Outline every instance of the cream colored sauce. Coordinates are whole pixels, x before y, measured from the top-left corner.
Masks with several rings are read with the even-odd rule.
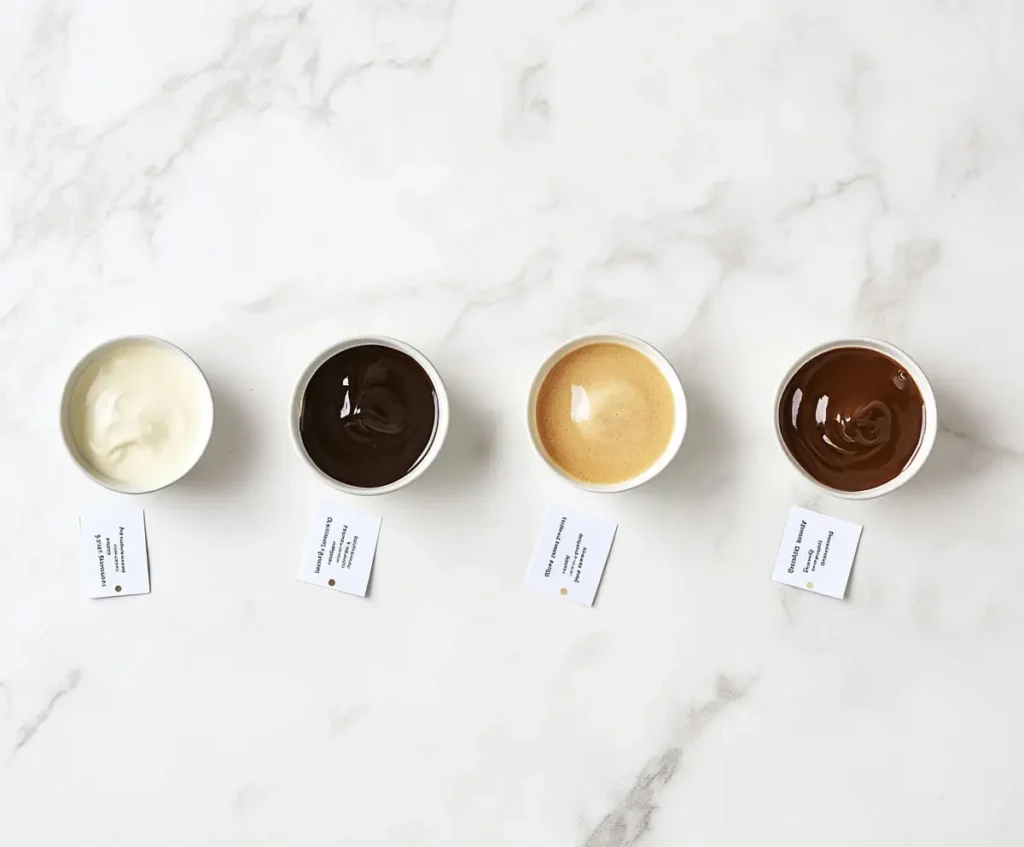
[[[70,420],[73,439],[83,458],[100,474],[118,483],[147,489],[161,487],[179,478],[197,461],[204,447],[210,424],[209,391],[205,381],[195,364],[180,351],[156,342],[132,339],[101,351],[79,378],[72,395]]]

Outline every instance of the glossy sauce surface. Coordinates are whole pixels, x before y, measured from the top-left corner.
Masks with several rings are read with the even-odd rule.
[[[148,488],[159,488],[179,478],[194,465],[205,446],[205,433],[209,425],[209,390],[200,371],[184,353],[159,343],[141,339],[131,339],[107,346],[97,353],[76,384],[72,397],[70,418],[72,437],[82,457],[99,474],[117,483]]]
[[[586,345],[569,352],[553,366],[540,387],[536,402],[536,422],[539,438],[552,461],[572,477],[588,483],[604,485],[620,483],[642,474],[660,458],[670,443],[675,423],[675,402],[671,387],[656,363],[637,350],[624,344],[600,342]]]
[[[329,476],[345,484],[363,488],[375,488],[396,482],[417,466],[429,449],[437,429],[438,398],[432,381],[421,365],[404,352],[381,345],[360,345],[335,354],[316,370],[304,391],[300,420],[300,437],[307,453],[314,463]]]
[[[896,361],[881,353],[866,348],[848,347],[822,353],[803,366],[792,378],[783,393],[778,412],[780,429],[785,443],[799,464],[816,480],[835,489],[846,491],[862,491],[880,486],[894,479],[912,460],[918,449],[924,429],[924,403],[918,385]]]

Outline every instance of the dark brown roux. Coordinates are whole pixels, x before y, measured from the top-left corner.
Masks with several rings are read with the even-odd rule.
[[[381,345],[361,345],[333,355],[315,371],[304,392],[300,421],[301,440],[312,461],[329,476],[343,483],[362,488],[376,488],[399,480],[419,464],[432,443],[437,428],[438,402],[433,382],[420,364],[404,352]]]
[[[884,354],[866,348],[848,347],[822,353],[800,368],[785,388],[778,411],[780,429],[784,442],[796,460],[813,478],[830,487],[845,491],[862,491],[880,486],[894,479],[912,460],[919,446],[924,428],[924,404],[919,387],[899,364]]]

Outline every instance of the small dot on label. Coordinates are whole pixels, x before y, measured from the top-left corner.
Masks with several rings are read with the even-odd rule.
[[[117,585],[116,587],[115,585],[115,592],[121,592],[121,586]]]
[[[567,589],[563,587],[563,588],[560,589],[560,594],[564,596],[565,595],[567,595]]]
[[[814,587],[813,582],[807,582],[806,587],[808,589],[813,589]]]
[[[334,579],[329,579],[328,584],[328,585],[333,587],[335,585],[335,581]]]

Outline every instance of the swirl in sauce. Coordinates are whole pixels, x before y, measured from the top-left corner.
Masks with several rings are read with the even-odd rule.
[[[784,390],[778,412],[780,429],[784,442],[795,459],[813,478],[827,486],[844,491],[862,491],[880,486],[896,478],[912,460],[919,446],[924,429],[924,403],[918,386],[902,366],[884,354],[866,348],[850,347],[827,351],[814,358],[798,370]]]
[[[160,343],[138,338],[110,345],[97,353],[76,384],[71,403],[71,427],[73,440],[84,460],[100,475],[118,483],[152,489],[161,487],[179,478],[195,463],[205,446],[204,431],[209,425],[209,391],[199,370],[184,353]]]
[[[404,352],[381,345],[367,344],[343,350],[325,361],[314,373],[304,391],[300,419],[300,436],[308,456],[328,476],[345,484],[363,488],[380,487],[399,480],[420,463],[433,441],[438,421],[438,398],[432,381],[421,365]]]

